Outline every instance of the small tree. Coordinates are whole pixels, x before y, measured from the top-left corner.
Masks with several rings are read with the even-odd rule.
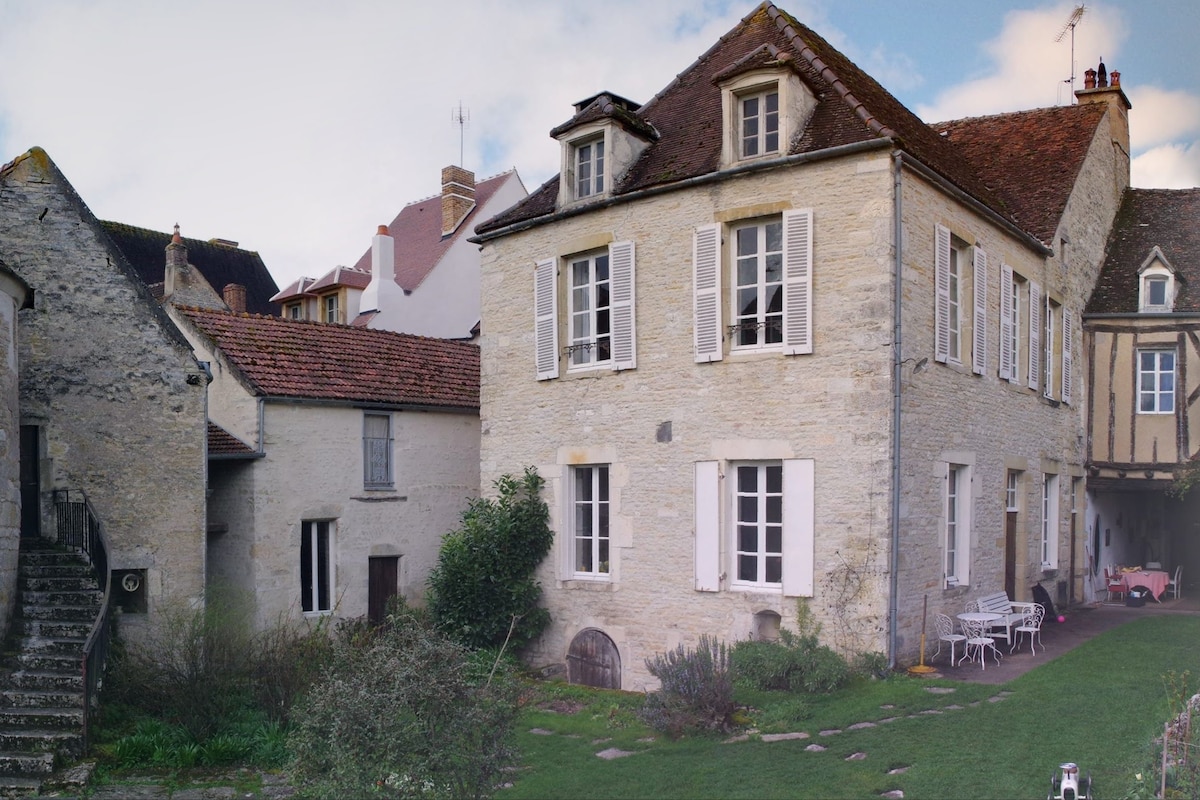
[[[437,563],[429,579],[428,606],[439,628],[467,646],[478,648],[501,646],[506,640],[517,648],[537,637],[550,621],[548,612],[537,605],[542,590],[533,573],[549,551],[554,536],[549,527],[549,510],[539,495],[544,482],[533,467],[527,467],[522,478],[506,474],[494,482],[498,497],[474,499],[463,514],[461,527],[444,538]]]

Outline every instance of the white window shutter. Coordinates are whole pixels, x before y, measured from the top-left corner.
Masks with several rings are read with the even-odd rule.
[[[783,321],[783,342],[785,355],[808,354],[813,352],[812,337],[812,325],[813,213],[811,209],[785,211],[783,215],[784,247],[783,280],[784,284]]]
[[[1042,310],[1048,341],[1042,342],[1043,350],[1042,357],[1044,361],[1042,367],[1045,372],[1045,379],[1043,389],[1043,398],[1053,399],[1053,347],[1051,327],[1053,320],[1050,294],[1043,294],[1044,304]]]
[[[541,380],[557,378],[559,370],[558,357],[557,282],[556,259],[550,259],[536,263],[535,268],[535,352],[537,379]]]
[[[974,303],[972,369],[975,374],[985,374],[988,352],[987,341],[988,276],[987,255],[981,248],[975,247],[973,253],[973,265]]]
[[[1073,367],[1073,321],[1070,309],[1065,306],[1062,309],[1062,349],[1061,360],[1062,368],[1061,399],[1064,404],[1070,405],[1072,401],[1073,377],[1072,371]]]
[[[1034,281],[1030,280],[1028,284],[1029,288],[1029,332],[1028,387],[1036,390],[1040,384],[1040,367],[1041,345],[1040,341],[1042,302],[1040,286]]]
[[[720,494],[719,463],[715,461],[695,463],[694,489],[695,565],[695,590],[705,592],[715,592],[720,590]]]
[[[1016,380],[1016,368],[1012,346],[1013,338],[1013,275],[1011,267],[1001,263],[1000,292],[1000,337],[999,360],[999,375],[1001,379],[1012,382]]]
[[[950,296],[950,259],[951,239],[949,229],[937,224],[935,236],[935,361],[944,363],[948,360],[950,335]]]
[[[723,360],[723,345],[721,333],[720,296],[721,295],[720,256],[721,228],[719,224],[697,227],[694,232],[693,253],[694,324],[695,361],[699,363]]]
[[[782,590],[784,595],[810,597],[814,595],[814,562],[815,490],[815,462],[811,459],[789,459],[783,461],[783,561]]]
[[[618,242],[610,245],[610,271],[612,354],[612,366],[615,371],[636,368],[635,293],[635,248],[633,242]]]

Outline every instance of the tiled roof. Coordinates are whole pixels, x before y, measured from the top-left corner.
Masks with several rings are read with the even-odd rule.
[[[479,349],[473,344],[349,326],[183,307],[180,311],[198,331],[222,351],[257,396],[342,401],[357,404],[409,405],[436,408],[477,409],[479,405]]]
[[[307,286],[305,292],[311,294],[326,289],[344,286],[364,290],[370,281],[370,272],[349,267],[339,266]]]
[[[1139,304],[1138,271],[1156,246],[1179,275],[1174,311],[1191,313],[1200,312],[1200,190],[1127,189],[1111,230],[1104,263],[1095,289],[1086,309],[1086,313],[1137,313]]]
[[[307,277],[301,277],[288,285],[270,298],[270,302],[275,303],[280,303],[292,299],[300,297],[310,296],[308,290],[314,282],[314,279]]]
[[[775,58],[796,72],[817,97],[817,106],[803,133],[790,144],[789,154],[813,153],[843,145],[865,143],[890,137],[898,146],[1001,215],[1012,218],[1003,200],[987,186],[961,152],[920,119],[824,39],[769,2],[764,2],[637,112],[661,137],[650,145],[612,191],[615,196],[713,173],[719,169],[722,143],[721,89],[716,79],[748,59]],[[556,176],[508,211],[477,227],[478,235],[554,213],[560,180]]]
[[[443,237],[442,218],[442,200],[440,195],[412,203],[403,208],[387,228],[395,243],[395,271],[397,284],[406,290],[413,291],[438,263],[455,240],[462,236],[469,236],[478,222],[478,212],[509,179],[519,180],[513,170],[479,182],[475,188],[475,205],[456,229],[454,234]],[[369,246],[353,267],[369,274],[371,270],[371,250]]]
[[[246,288],[246,310],[252,313],[272,313],[270,299],[279,289],[257,253],[232,246],[184,237],[183,242],[188,251],[188,263],[196,267],[217,293],[221,293],[227,284],[240,284]],[[165,250],[173,235],[110,221],[101,221],[101,225],[147,286],[163,282],[166,260]]]
[[[223,458],[227,459],[256,457],[260,455],[252,448],[217,425],[210,421],[207,423],[208,452],[209,458]]]
[[[1068,199],[1106,108],[1103,104],[1087,103],[936,123],[932,127],[957,147],[993,191],[1004,200],[1018,225],[1044,243],[1051,244]]]

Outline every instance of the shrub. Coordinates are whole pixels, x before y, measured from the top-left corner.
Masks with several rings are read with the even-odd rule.
[[[780,631],[780,638],[776,641],[758,641],[748,640],[737,642],[732,649],[731,662],[736,680],[758,689],[816,693],[831,692],[846,684],[853,674],[843,658],[826,646],[820,645],[815,634],[799,635],[785,629]]]
[[[468,679],[468,651],[432,628],[410,619],[383,626],[370,635],[335,641],[335,657],[321,678],[294,710],[289,744],[295,757],[293,773],[307,795],[320,798],[375,796],[486,797],[496,788],[502,771],[516,760],[511,742],[517,710],[515,684],[502,669],[488,683]]]
[[[640,715],[647,724],[676,738],[690,731],[723,730],[731,729],[735,705],[729,667],[729,652],[724,643],[703,634],[694,650],[681,645],[675,649],[646,660],[647,670],[661,681],[660,691],[648,694]]]
[[[506,474],[494,483],[499,495],[494,499],[482,498],[471,501],[462,518],[460,529],[445,535],[439,554],[439,559],[429,579],[428,607],[440,629],[470,648],[484,648],[502,645],[506,640],[517,649],[539,635],[549,622],[548,611],[537,606],[541,591],[533,573],[549,551],[552,541],[548,508],[539,495],[544,481],[531,466],[520,479]]]

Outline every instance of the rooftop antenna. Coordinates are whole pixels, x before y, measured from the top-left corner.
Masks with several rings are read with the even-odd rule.
[[[451,116],[452,123],[460,126],[460,155],[459,166],[465,168],[464,159],[465,128],[470,119],[469,109],[465,109],[460,101],[456,109],[452,109]]]
[[[1076,6],[1071,15],[1055,39],[1056,43],[1060,43],[1069,31],[1071,36],[1071,48],[1070,77],[1062,82],[1069,85],[1074,98],[1075,64],[1075,29],[1084,14],[1086,10],[1086,6],[1082,4]]]

